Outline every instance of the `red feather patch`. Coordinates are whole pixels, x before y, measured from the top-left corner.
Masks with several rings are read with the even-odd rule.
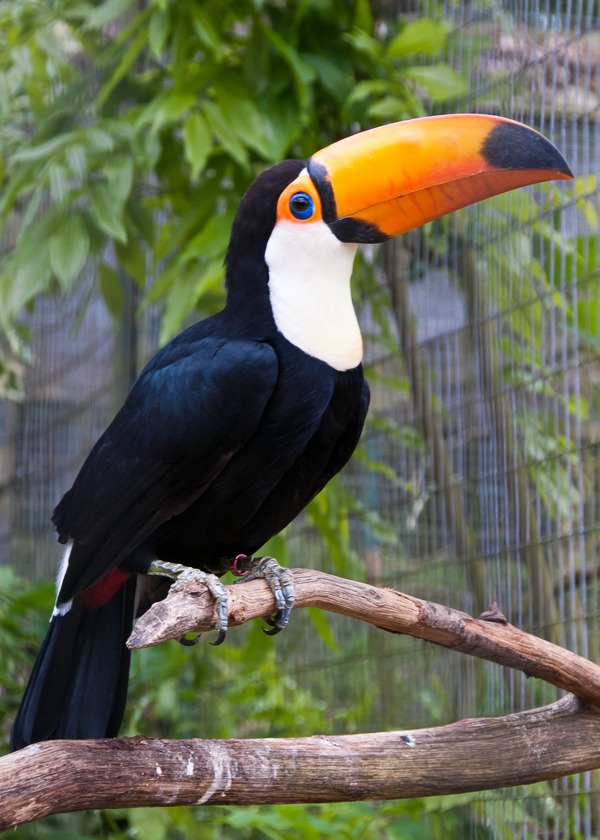
[[[84,590],[79,594],[84,606],[88,609],[93,609],[98,608],[107,603],[124,584],[126,580],[130,577],[130,573],[122,572],[119,568],[115,568],[92,586]]]

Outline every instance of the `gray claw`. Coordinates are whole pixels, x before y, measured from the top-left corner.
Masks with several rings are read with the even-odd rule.
[[[287,626],[295,599],[295,588],[290,570],[282,566],[272,557],[255,558],[248,558],[248,573],[239,582],[244,582],[255,579],[261,578],[265,580],[273,593],[275,599],[277,610],[274,616],[266,620],[271,625],[271,629],[262,628],[266,634],[272,636],[277,634]]]
[[[270,629],[263,627],[262,629],[265,634],[269,636],[274,636],[283,630],[286,625],[281,623],[281,611],[278,611],[275,615],[264,620],[270,625]]]
[[[180,589],[188,582],[199,582],[206,585],[216,602],[217,620],[215,626],[217,637],[211,645],[221,645],[225,639],[228,626],[227,610],[228,606],[228,596],[222,583],[216,575],[207,573],[200,570],[169,562],[157,560],[152,563],[148,572],[149,574],[167,577],[174,581],[171,588],[175,590]],[[200,633],[194,640],[180,639],[181,643],[188,646],[196,644],[200,638]]]
[[[201,639],[202,634],[198,633],[194,638],[188,639],[184,636],[176,640],[183,646],[195,646]]]
[[[219,646],[225,641],[227,633],[227,629],[219,629],[218,632],[217,637],[214,641],[210,642],[210,645],[215,646]]]

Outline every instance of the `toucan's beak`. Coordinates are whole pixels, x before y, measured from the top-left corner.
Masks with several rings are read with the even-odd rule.
[[[467,205],[518,187],[548,180],[573,178],[571,170],[557,149],[539,133],[524,125],[501,117],[463,114],[422,118],[384,126],[357,134],[330,145],[311,157],[307,165],[309,174],[320,195],[323,219],[340,240],[348,242],[381,242]]]

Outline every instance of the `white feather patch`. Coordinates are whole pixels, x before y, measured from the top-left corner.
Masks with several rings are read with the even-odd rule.
[[[69,543],[65,550],[57,572],[56,585],[57,598],[68,568],[69,560],[72,547],[72,543]],[[63,616],[68,613],[72,605],[72,600],[59,604],[57,600],[52,615],[52,619],[56,616]]]
[[[308,354],[325,362],[337,370],[344,371],[355,367],[362,361],[363,343],[351,296],[350,280],[357,244],[340,242],[323,221],[300,223],[283,220],[276,224],[267,244],[265,258],[269,271],[269,291],[274,320],[280,332],[292,343]]]

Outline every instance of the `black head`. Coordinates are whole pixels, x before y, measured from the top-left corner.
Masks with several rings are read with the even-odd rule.
[[[307,163],[300,160],[286,160],[261,173],[253,182],[241,200],[232,228],[230,241],[226,256],[226,285],[229,298],[237,297],[246,291],[250,282],[254,288],[252,292],[256,293],[256,282],[264,281],[264,288],[266,293],[268,279],[264,256],[267,243],[275,225],[277,204],[280,194],[299,174]]]

